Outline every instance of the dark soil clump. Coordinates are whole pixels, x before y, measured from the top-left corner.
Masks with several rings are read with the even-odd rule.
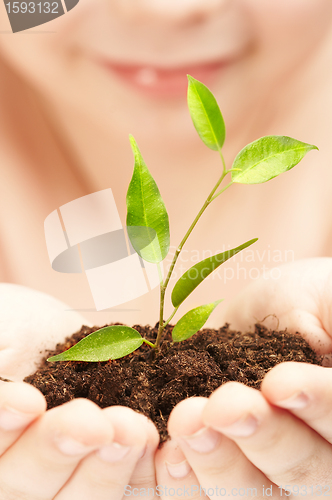
[[[281,332],[270,331],[261,325],[256,325],[254,333],[240,333],[232,330],[226,325],[218,330],[203,330],[188,340],[172,345],[171,338],[172,327],[168,325],[159,356],[155,360],[151,348],[144,344],[139,350],[120,360],[96,363],[78,362],[68,362],[48,363],[46,359],[67,349],[98,328],[83,327],[63,344],[58,344],[55,350],[49,352],[36,373],[24,379],[41,391],[46,398],[49,409],[76,398],[88,398],[103,408],[113,405],[127,406],[142,413],[151,419],[156,425],[163,441],[167,439],[167,421],[173,407],[183,399],[193,396],[207,397],[219,386],[229,381],[237,381],[259,390],[263,377],[272,367],[281,362],[291,361],[321,364],[321,360],[300,335],[294,335],[285,331]],[[157,334],[158,323],[155,328],[134,326],[145,338],[154,341]]]

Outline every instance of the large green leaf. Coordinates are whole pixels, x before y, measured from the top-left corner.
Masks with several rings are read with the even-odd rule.
[[[50,358],[46,361],[52,362],[61,361],[77,361],[98,362],[112,360],[124,357],[139,348],[143,342],[141,335],[135,330],[129,327],[121,325],[115,325],[100,329],[89,335],[80,341],[75,345],[66,351]]]
[[[166,208],[156,183],[150,173],[144,161],[134,138],[130,135],[130,140],[135,159],[135,163],[133,175],[128,189],[126,201],[127,203],[127,221],[128,235],[135,250],[142,258],[142,259],[152,263],[159,263],[165,258],[169,251],[170,241],[169,220]]]
[[[219,107],[215,98],[209,89],[202,83],[188,75],[188,105],[192,120],[197,131],[203,142],[211,149],[217,151],[221,149],[224,143],[226,134],[224,121]]]
[[[310,150],[319,149],[315,146],[301,142],[289,137],[281,136],[265,136],[249,144],[243,149],[240,152],[235,159],[233,164],[232,169],[237,169],[232,172],[232,181],[237,183],[248,184],[253,184],[266,182],[284,172],[289,170],[299,163]]]
[[[213,311],[217,306],[223,299],[212,303],[201,306],[191,310],[182,317],[178,322],[173,329],[172,334],[172,338],[174,342],[179,342],[187,339],[191,337],[196,333],[202,328]]]
[[[216,269],[234,255],[256,242],[258,238],[255,238],[235,248],[207,258],[193,266],[182,275],[174,286],[171,297],[172,303],[174,307],[178,307],[192,292],[200,283]]]

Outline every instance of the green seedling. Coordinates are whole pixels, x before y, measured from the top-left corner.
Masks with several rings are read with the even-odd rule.
[[[247,145],[236,157],[231,168],[227,169],[222,152],[226,134],[224,120],[215,98],[209,89],[202,83],[188,75],[188,105],[193,123],[200,137],[206,146],[220,155],[222,166],[221,175],[177,248],[165,279],[162,278],[160,264],[168,254],[170,246],[170,234],[168,213],[157,186],[144,161],[135,139],[130,135],[130,141],[135,160],[134,172],[127,193],[127,230],[132,246],[142,259],[158,266],[160,282],[160,305],[158,333],[154,343],[142,337],[138,331],[127,326],[115,325],[103,328],[91,334],[66,351],[47,360],[51,362],[60,361],[80,361],[99,362],[121,358],[133,352],[145,343],[158,352],[165,328],[173,318],[182,304],[193,291],[215,270],[234,255],[256,242],[257,238],[250,240],[231,250],[210,257],[196,264],[186,271],[177,281],[171,293],[171,299],[174,309],[168,320],[164,320],[165,293],[178,258],[186,242],[200,218],[209,205],[234,183],[247,184],[256,184],[266,182],[297,165],[310,150],[319,148],[288,137],[280,136],[265,136]],[[172,333],[173,342],[178,342],[188,339],[200,330],[221,300],[192,309],[181,317],[174,327]],[[229,182],[221,186],[226,176],[230,176]]]

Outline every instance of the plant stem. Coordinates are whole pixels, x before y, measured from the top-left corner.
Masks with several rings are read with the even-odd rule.
[[[232,181],[222,189],[216,194],[212,197],[211,201],[215,200],[215,199],[227,189],[233,184],[233,181]]]
[[[163,319],[164,307],[165,293],[166,289],[165,282],[164,284],[160,286],[160,310],[159,325],[157,337],[156,342],[156,348],[159,349],[161,339],[164,328],[163,324],[164,320]]]
[[[224,177],[228,172],[228,171],[226,167],[225,161],[223,155],[221,151],[221,149],[219,149],[219,153],[222,161],[223,167],[223,171]]]
[[[159,261],[157,264],[158,272],[160,286],[163,286],[163,280],[161,268]]]
[[[159,348],[163,331],[166,326],[170,320],[164,323],[163,317],[164,309],[165,292],[173,271],[178,258],[183,247],[197,223],[204,212],[209,205],[213,200],[214,195],[220,185],[225,177],[230,171],[227,171],[223,155],[220,150],[220,155],[222,160],[223,166],[223,173],[210,193],[196,217],[177,248],[169,269],[168,273],[165,280],[160,287],[160,312],[159,325],[157,337],[155,346],[158,350]],[[223,189],[218,195],[223,191],[229,187],[233,183],[231,183]],[[173,313],[170,319],[173,317],[177,309]]]
[[[224,171],[222,175],[209,195],[201,209],[188,230],[185,235],[178,247],[175,254],[168,273],[164,283],[164,287],[167,287],[168,283],[170,279],[177,260],[181,251],[183,247],[200,218],[208,206],[211,202],[214,194],[223,180],[226,174]]]
[[[147,340],[143,338],[142,337],[143,342],[150,346],[151,347],[155,349],[156,349],[156,345]]]
[[[176,313],[179,307],[179,306],[175,308],[172,313],[170,317],[164,322],[163,327],[164,329],[167,326],[172,319]]]

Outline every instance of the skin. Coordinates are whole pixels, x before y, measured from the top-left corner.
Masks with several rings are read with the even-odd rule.
[[[202,486],[224,488],[229,491],[233,488],[256,488],[258,498],[263,498],[263,487],[272,486],[272,498],[280,497],[280,486],[287,487],[295,494],[314,496],[320,493],[328,495],[332,479],[332,438],[330,426],[331,378],[331,368],[299,363],[287,362],[275,366],[264,378],[260,392],[235,382],[230,382],[217,389],[209,398],[190,398],[177,405],[171,414],[169,421],[169,432],[184,454],[177,459],[184,471],[183,460],[187,461],[198,481]],[[239,298],[232,303],[226,316],[232,327],[239,328],[243,331],[259,318],[263,318],[273,311],[280,322],[279,327],[293,332],[304,331],[304,338],[321,354],[330,353],[332,333],[331,314],[332,307],[331,282],[332,260],[327,258],[300,261],[280,268],[281,276],[277,284],[270,278],[266,277],[247,287]],[[234,312],[244,309],[244,315],[240,316]],[[326,356],[325,365],[330,365],[330,357]],[[317,489],[311,490],[309,485],[317,485]],[[183,477],[184,484],[189,482]],[[270,318],[271,324],[276,318]]]
[[[174,67],[225,58],[230,61],[211,84],[225,117],[228,134],[224,153],[228,166],[241,147],[260,136],[271,134],[289,135],[317,145],[320,149],[319,158],[312,155],[287,175],[264,186],[236,186],[212,207],[191,239],[181,264],[188,267],[194,252],[206,250],[216,253],[224,243],[224,235],[216,241],[216,220],[232,246],[260,235],[259,252],[268,249],[282,251],[281,262],[285,262],[284,250],[291,250],[295,258],[331,254],[331,230],[330,161],[332,152],[328,123],[331,110],[331,32],[332,6],[330,0],[241,0],[230,2],[223,0],[176,2],[137,1],[134,6],[126,1],[86,0],[67,15],[52,22],[53,34],[1,36],[0,129],[0,163],[3,170],[0,183],[1,281],[27,285],[62,299],[75,309],[91,309],[91,300],[84,276],[62,275],[53,272],[48,262],[42,229],[44,218],[57,207],[83,195],[112,186],[123,223],[125,218],[124,195],[131,175],[132,159],[128,144],[128,133],[133,132],[162,191],[170,216],[174,245],[178,242],[211,188],[211,177],[218,178],[220,166],[215,157],[201,145],[189,120],[184,98],[152,99],[120,81],[96,62],[97,56],[104,56],[115,61],[138,62],[148,66]],[[277,457],[288,456],[288,447],[266,456],[259,447],[262,440],[274,442],[279,419],[283,420],[285,437],[291,434],[299,444],[309,443],[291,464],[293,472],[307,470],[308,453],[319,447],[326,464],[330,464],[326,417],[303,412],[277,412],[272,395],[289,396],[289,372],[279,373],[276,368],[267,379],[262,394],[252,393],[241,387],[222,389],[207,401],[197,403],[184,427],[187,406],[178,406],[170,422],[171,435],[181,446],[169,445],[157,453],[157,482],[173,481],[166,469],[165,458],[174,465],[186,457],[193,470],[190,477],[194,484],[209,484],[216,473],[215,462],[189,453],[180,437],[207,424],[213,428],[233,458],[234,475],[238,466],[245,483],[249,477],[259,488],[269,480],[276,484],[294,479],[278,468]],[[98,449],[109,444],[123,429],[113,415],[109,424],[109,414],[85,402],[72,402],[60,410],[45,413],[43,400],[24,385],[11,385],[10,402],[15,408],[15,391],[22,391],[22,398],[31,399],[29,427],[22,425],[18,434],[6,439],[8,449],[0,460],[0,476],[5,500],[28,494],[31,500],[42,498],[80,498],[93,487],[84,465]],[[130,422],[138,430],[129,442],[132,452],[128,470],[121,465],[106,471],[95,456],[92,467],[97,467],[101,499],[109,497],[110,487],[102,474],[119,479],[118,469],[127,475],[116,491],[129,482],[152,485],[154,474],[151,459],[157,445],[154,431],[135,420]],[[93,322],[123,321],[129,324],[156,321],[158,293],[154,292],[127,306],[141,311],[119,311],[85,315]],[[241,416],[236,405],[239,390],[249,412],[256,408],[262,423],[259,431],[246,441],[229,436],[224,427]],[[322,413],[329,407],[331,395],[322,381],[328,381],[327,370],[322,368],[299,379],[297,391],[303,390],[302,379],[307,381],[305,389],[318,396],[314,408]],[[75,456],[63,456],[50,437],[55,427],[76,439],[84,438],[92,450]],[[188,307],[215,300],[220,294],[220,281],[209,281],[188,303]],[[261,253],[242,265],[246,269],[276,266],[276,262]],[[308,476],[295,479],[316,483],[330,480],[326,471],[319,477],[318,461]],[[241,277],[227,281],[227,294],[231,298],[249,278]],[[72,425],[76,412],[86,413],[96,425],[88,425],[84,419],[79,429]],[[9,28],[3,2],[0,6],[0,29],[5,31]],[[8,460],[18,460],[23,475],[21,484]],[[228,414],[216,412],[227,395],[230,401]],[[218,463],[226,467],[222,447],[217,446]],[[226,314],[220,313],[209,323],[218,327]],[[43,480],[45,456],[49,461],[47,485]],[[30,469],[25,466],[27,453],[32,458]],[[146,454],[139,460],[140,452],[148,442]],[[321,321],[310,302],[316,322]],[[202,177],[202,165],[210,174]],[[222,466],[217,477],[224,478]],[[42,490],[33,490],[41,481]]]
[[[31,500],[101,499],[110,498],[121,499],[126,485],[134,488],[138,485],[148,488],[155,487],[154,457],[159,441],[159,435],[154,425],[145,417],[128,408],[114,406],[103,410],[87,399],[77,399],[46,412],[46,402],[43,395],[35,388],[21,381],[31,370],[31,361],[36,362],[40,359],[40,347],[33,343],[41,324],[53,343],[66,337],[68,329],[81,324],[83,318],[75,314],[69,321],[70,326],[61,315],[61,304],[53,298],[23,287],[2,284],[0,288],[2,321],[0,373],[3,378],[10,378],[16,382],[0,382],[0,496],[5,500],[24,498]],[[14,329],[12,324],[14,313],[20,309],[20,315]],[[12,366],[19,367],[16,371]]]
[[[301,334],[319,354],[328,355],[332,350],[332,341],[329,333],[332,329],[332,314],[330,292],[332,281],[332,270],[331,259],[326,258],[303,260],[280,267],[279,279],[273,279],[270,272],[259,280],[252,283],[238,295],[236,299],[231,303],[226,313],[227,318],[234,328],[243,331],[247,328],[252,328],[257,321],[266,318],[263,323],[270,328],[286,329],[292,333],[301,332]],[[303,289],[303,293],[298,293],[300,285]],[[241,310],[241,316],[236,312]]]
[[[183,401],[174,408],[169,419],[170,440],[160,450],[158,434],[151,421],[127,408],[111,407],[102,410],[89,400],[78,399],[46,412],[45,399],[39,391],[23,382],[0,383],[0,469],[1,499],[10,500],[25,495],[28,500],[45,499],[89,499],[92,495],[99,500],[122,497],[126,486],[127,492],[139,488],[176,488],[180,499],[183,488],[191,488],[193,498],[199,498],[200,487],[208,489],[256,488],[258,497],[263,498],[263,489],[272,486],[273,498],[281,497],[278,486],[287,486],[295,492],[298,485],[310,495],[310,485],[321,485],[324,493],[331,483],[332,439],[330,424],[330,410],[332,401],[330,368],[298,363],[283,363],[273,368],[264,379],[261,392],[232,381],[217,389],[209,398],[191,398]],[[299,300],[306,304],[307,312],[317,311],[308,317],[308,332],[321,323],[326,338],[332,339],[331,323],[326,323],[325,310],[332,310],[332,295],[329,283],[332,267],[332,259],[313,259],[281,268],[282,276],[277,294],[266,294],[269,299],[258,309],[253,309],[252,314],[265,315],[272,306],[281,316],[290,309],[297,309]],[[31,314],[31,304],[35,304],[44,324],[50,323],[49,332],[56,331],[61,339],[65,326],[60,316],[56,321],[53,311],[59,312],[58,302],[32,290],[10,285],[1,285],[0,290],[1,316],[9,329],[13,309],[20,305],[22,323],[16,325],[21,336],[32,340],[36,331],[35,314]],[[15,340],[4,327],[1,331],[2,358],[0,364],[0,373],[6,376],[7,358],[19,366],[22,374],[31,371],[30,359],[39,359],[39,349],[32,345],[30,352],[15,350],[19,336]],[[270,289],[271,283],[265,278],[256,297]],[[301,315],[295,315],[292,324],[294,331],[301,323]],[[76,441],[75,448],[63,445],[63,438]],[[308,333],[306,339],[317,346],[317,337]],[[308,276],[308,287],[303,287],[303,276]],[[287,310],[282,299],[287,292]],[[253,290],[248,286],[247,295],[253,296]],[[19,476],[13,462],[20,469]],[[289,289],[289,278],[294,286]],[[12,412],[8,417],[4,410]]]
[[[23,284],[54,295],[82,313],[94,324],[121,321],[129,324],[157,322],[158,290],[111,311],[95,313],[85,275],[54,273],[45,250],[43,221],[55,208],[86,194],[111,187],[124,225],[126,216],[125,195],[134,165],[127,135],[133,133],[160,188],[170,215],[173,251],[220,175],[219,157],[201,143],[190,121],[185,96],[153,97],[121,79],[98,62],[102,58],[115,62],[165,68],[186,67],[217,60],[226,63],[215,74],[210,86],[220,104],[227,126],[227,137],[224,152],[228,168],[241,147],[261,136],[271,134],[288,135],[319,146],[320,152],[311,152],[300,165],[280,178],[260,186],[234,186],[211,205],[186,245],[170,287],[188,266],[209,255],[240,244],[254,237],[259,237],[252,254],[248,252],[228,263],[219,279],[211,278],[187,301],[188,309],[224,297],[230,299],[264,269],[300,258],[327,255],[331,253],[331,200],[329,187],[331,150],[329,119],[332,109],[331,94],[332,6],[329,0],[310,1],[218,0],[188,0],[180,8],[177,2],[138,0],[134,5],[126,1],[86,0],[66,15],[39,29],[56,33],[3,35],[0,41],[1,80],[0,85],[0,164],[4,170],[0,190],[1,263],[0,276],[3,281]],[[210,319],[209,326],[219,326],[224,319],[221,306]],[[10,29],[4,7],[0,5],[1,30]],[[171,313],[171,305],[167,303],[165,317]]]

